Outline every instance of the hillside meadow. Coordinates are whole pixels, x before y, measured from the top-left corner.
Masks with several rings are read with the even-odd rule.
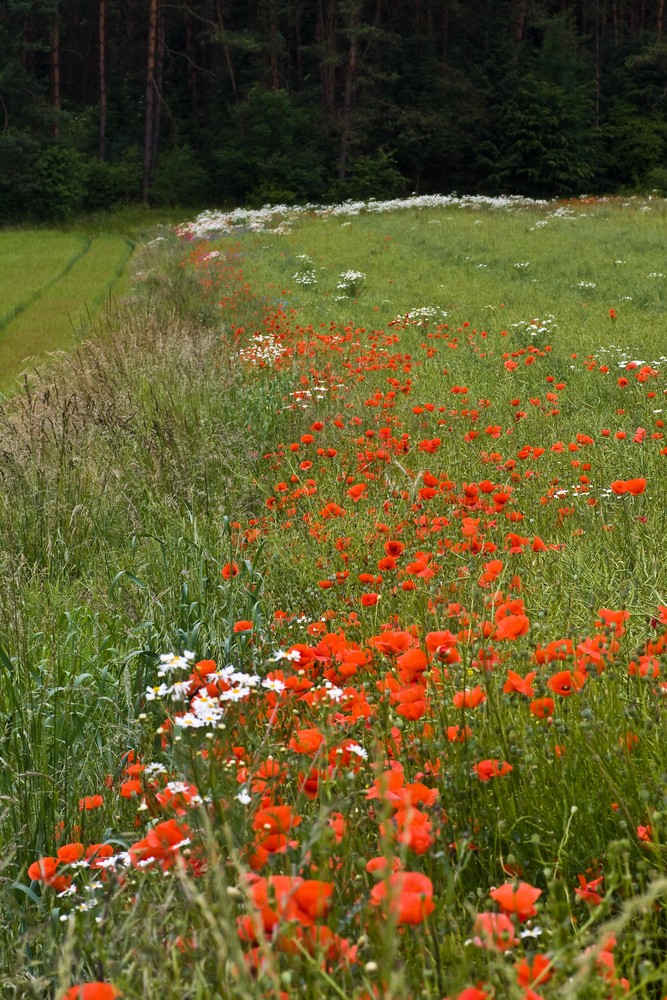
[[[97,1000],[114,997],[524,1000],[667,997],[667,759],[665,721],[667,636],[665,374],[665,200],[640,198],[548,202],[455,197],[208,213],[172,229],[162,228],[142,248],[125,302],[107,309],[104,330],[31,380],[0,410],[0,667],[2,898],[0,913],[0,996]],[[83,244],[63,233],[43,285],[63,273]],[[16,323],[31,289],[4,274]]]

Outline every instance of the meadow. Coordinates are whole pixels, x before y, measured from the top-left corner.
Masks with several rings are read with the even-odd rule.
[[[153,238],[140,253],[132,294],[108,313],[105,335],[65,355],[47,376],[30,383],[0,411],[0,667],[2,894],[0,917],[0,996],[102,999],[122,997],[522,1000],[667,996],[667,752],[665,742],[667,575],[661,549],[666,532],[664,199],[627,198],[549,202],[455,198],[206,214]],[[79,251],[71,239],[60,267]]]

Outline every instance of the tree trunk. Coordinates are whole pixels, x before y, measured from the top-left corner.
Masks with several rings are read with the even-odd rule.
[[[155,69],[155,105],[153,121],[152,149],[151,154],[151,172],[153,172],[157,164],[160,141],[160,135],[161,115],[163,99],[163,82],[165,39],[164,9],[160,8],[158,17]]]
[[[188,63],[188,83],[190,95],[190,102],[192,117],[195,122],[199,119],[199,101],[195,38],[194,27],[192,17],[189,12],[186,12],[186,52]]]
[[[215,0],[215,9],[217,21],[222,41],[222,46],[229,74],[233,94],[236,98],[237,92],[237,86],[233,66],[228,48],[224,40],[224,18],[221,0]]]
[[[519,0],[515,28],[515,42],[519,45],[523,40],[525,27],[526,13],[526,0]]]
[[[104,161],[106,154],[107,108],[106,69],[106,28],[107,0],[99,0],[98,43],[99,87],[99,148],[98,153],[100,161]]]
[[[357,30],[358,26],[358,9],[356,6],[351,13],[350,22],[350,41],[349,56],[346,69],[341,120],[341,131],[339,153],[338,178],[344,180],[346,175],[351,125],[351,113],[353,93],[357,75],[359,38]]]
[[[663,33],[664,17],[664,7],[665,5],[664,0],[658,0],[658,4],[656,16],[656,31],[659,37],[661,37]]]
[[[59,11],[57,6],[54,11],[51,23],[50,40],[50,52],[52,95],[52,103],[54,114],[53,134],[55,139],[59,139],[60,131],[61,89],[61,63],[60,40],[60,24]]]
[[[280,86],[280,79],[278,59],[278,42],[277,19],[275,5],[275,0],[270,0],[269,13],[269,33],[270,55],[271,87],[274,92],[278,90]]]
[[[335,28],[333,5],[331,0],[327,4],[327,0],[318,0],[316,33],[320,52],[320,75],[324,108],[329,119],[333,118],[335,113],[335,63],[336,59],[334,34]]]
[[[146,64],[145,120],[144,131],[143,175],[142,196],[145,205],[149,202],[152,165],[155,120],[156,98],[155,76],[158,28],[158,6],[159,0],[150,0],[148,38]]]

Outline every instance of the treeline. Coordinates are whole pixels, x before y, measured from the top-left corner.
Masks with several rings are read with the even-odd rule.
[[[213,204],[321,200],[452,190],[553,195],[629,188],[667,190],[667,42],[664,36],[665,0],[97,0],[2,0],[0,7],[0,221],[57,217],[140,199],[157,204]]]

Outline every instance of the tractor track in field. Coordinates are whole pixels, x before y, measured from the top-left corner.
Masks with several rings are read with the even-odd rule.
[[[90,237],[81,235],[81,245],[52,276],[24,296],[0,317],[0,384],[7,385],[22,371],[40,359],[55,351],[72,347],[90,327],[92,322],[122,277],[134,249],[134,242],[121,237],[101,235]]]
[[[33,304],[51,288],[64,278],[67,274],[89,251],[93,243],[93,238],[82,237],[83,244],[79,251],[69,258],[64,267],[46,282],[2,315],[0,315],[0,333],[13,320]]]

